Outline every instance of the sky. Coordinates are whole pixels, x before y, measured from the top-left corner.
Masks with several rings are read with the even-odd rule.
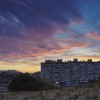
[[[86,60],[91,58],[94,61],[100,61],[100,0],[0,0],[0,70],[8,70],[12,69],[24,72],[33,72],[40,71],[40,63],[44,61],[45,59],[48,60],[52,60],[63,59],[64,61],[71,60],[74,58],[78,58],[80,60]]]

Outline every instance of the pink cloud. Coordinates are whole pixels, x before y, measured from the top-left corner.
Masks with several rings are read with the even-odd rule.
[[[95,33],[91,32],[90,32],[86,33],[86,35],[87,37],[96,41],[100,41],[100,34]]]
[[[0,41],[0,49],[1,53],[0,58],[2,59],[6,58],[5,57],[9,59],[10,58],[16,60],[14,59],[32,58],[46,55],[47,54],[54,54],[60,52],[58,53],[62,53],[62,51],[63,51],[67,50],[65,51],[78,47],[76,48],[81,48],[86,47],[90,44],[87,40],[86,42],[82,41],[84,42],[80,41],[82,42],[79,41],[67,39],[65,40],[57,40],[54,38],[48,38],[42,41],[41,40],[40,38],[36,38],[36,40],[33,39],[33,40],[29,38],[28,40],[22,39],[23,40],[19,39],[13,39],[11,40],[7,39]],[[33,35],[32,37],[34,38]],[[3,42],[3,47],[2,45]]]

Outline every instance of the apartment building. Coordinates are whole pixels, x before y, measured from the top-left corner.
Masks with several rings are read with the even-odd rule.
[[[42,62],[41,65],[41,76],[40,74],[41,79],[47,81],[45,82],[54,83],[58,82],[62,85],[67,86],[71,86],[79,84],[85,82],[91,81],[100,80],[100,62],[92,62],[92,60],[90,59],[87,61],[78,61],[78,59],[74,59],[73,61],[63,62],[62,63],[62,59],[60,59],[56,61],[49,60],[45,60],[45,62]]]

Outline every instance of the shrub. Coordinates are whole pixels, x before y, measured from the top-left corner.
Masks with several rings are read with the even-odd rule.
[[[35,78],[31,76],[27,73],[23,73],[25,74],[20,74],[13,78],[11,82],[9,83],[8,88],[9,91],[37,91],[45,89],[46,84],[40,80]]]

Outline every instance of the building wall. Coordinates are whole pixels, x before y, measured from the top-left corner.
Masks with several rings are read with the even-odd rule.
[[[66,86],[70,86],[78,84],[81,82],[86,82],[91,81],[100,80],[100,62],[93,62],[90,60],[86,62],[85,61],[81,61],[79,62],[76,58],[74,61],[64,62],[61,61],[63,60],[51,61],[53,60],[46,61],[42,63],[41,64],[41,79],[42,79],[50,83],[60,82],[61,83]]]

